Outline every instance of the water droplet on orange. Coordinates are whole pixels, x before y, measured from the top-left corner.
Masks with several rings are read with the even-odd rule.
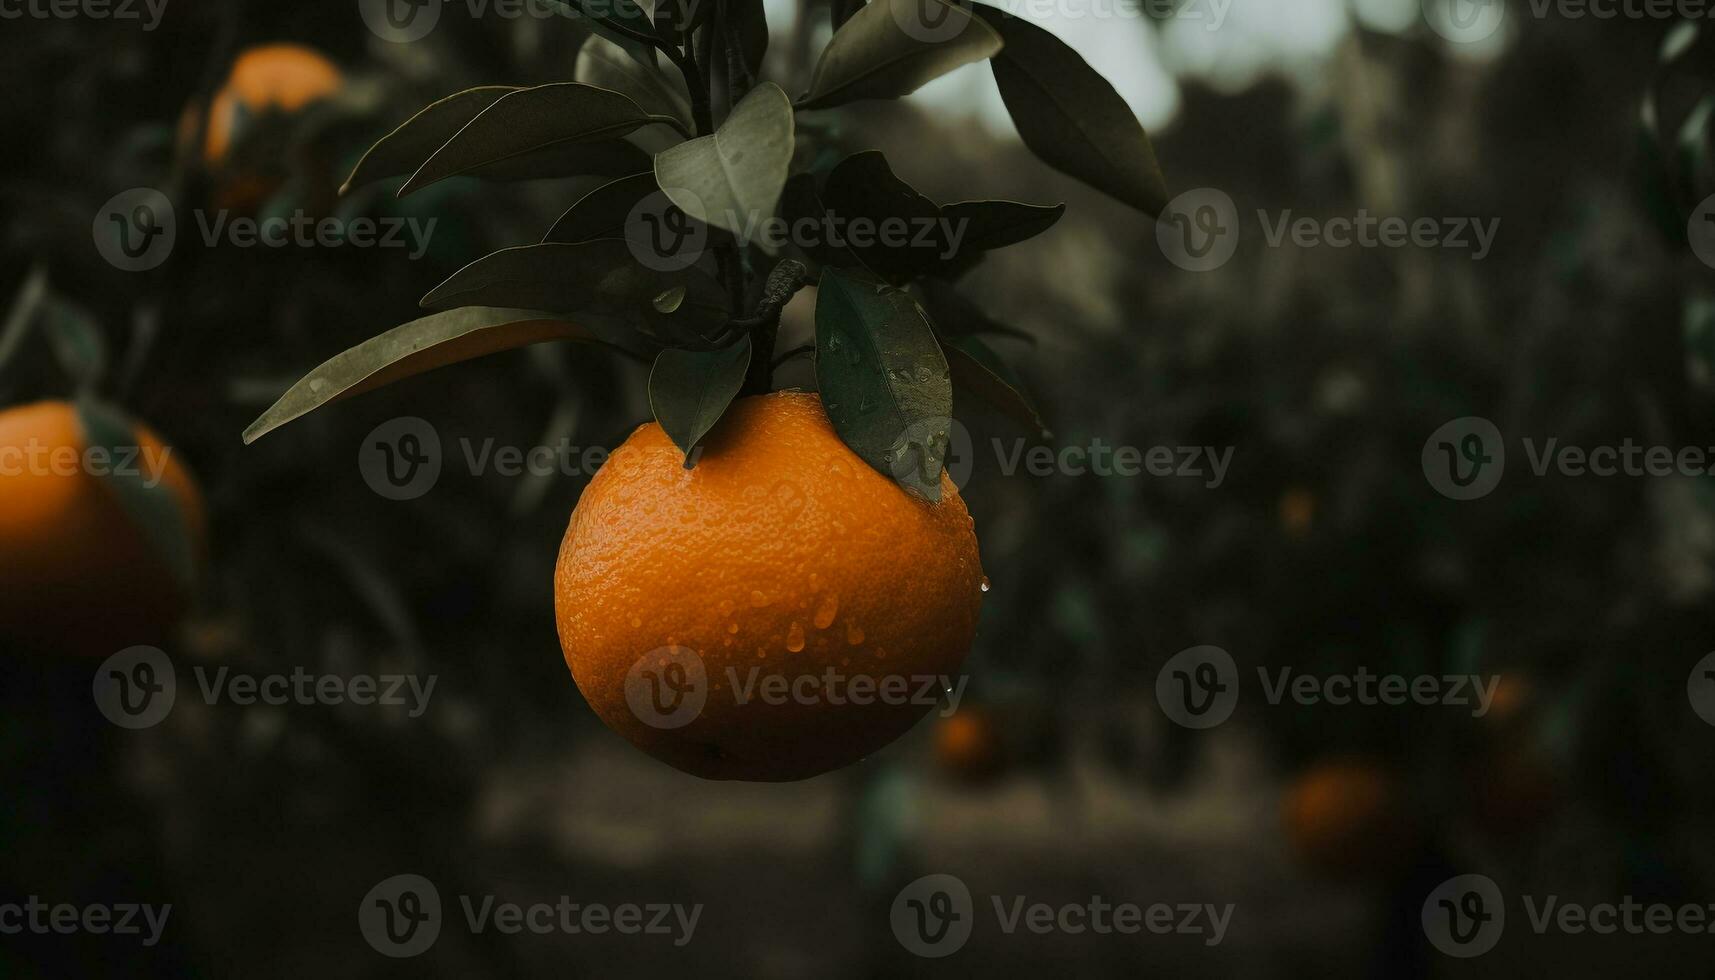
[[[848,621],[846,631],[848,643],[855,646],[863,643],[865,636],[864,631],[857,625],[854,622]]]
[[[791,625],[787,634],[786,647],[789,652],[799,652],[803,650],[805,645],[805,636],[803,628],[798,622],[794,621]]]
[[[982,577],[980,585],[980,590],[985,593],[991,590],[991,583],[988,577],[986,575]]]
[[[750,597],[750,603],[752,607],[760,608],[769,604],[769,599],[764,593],[758,590],[753,590]]]
[[[827,629],[833,622],[838,612],[839,606],[839,600],[837,596],[831,593],[823,597],[814,615],[813,623],[817,629]]]

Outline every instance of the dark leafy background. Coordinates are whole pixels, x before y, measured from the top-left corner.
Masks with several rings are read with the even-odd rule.
[[[363,396],[244,448],[237,435],[308,367],[411,317],[417,300],[477,256],[537,241],[588,186],[434,184],[399,202],[378,193],[345,204],[361,213],[441,218],[430,252],[415,263],[390,250],[212,249],[146,277],[112,271],[91,252],[88,217],[116,190],[157,182],[178,116],[231,45],[286,38],[313,44],[381,89],[387,125],[359,128],[351,154],[293,191],[323,209],[361,146],[429,102],[469,85],[563,82],[580,38],[500,20],[449,23],[409,52],[374,45],[347,3],[171,6],[158,33],[87,22],[10,21],[0,34],[3,296],[13,297],[39,265],[106,338],[109,396],[171,438],[199,474],[211,507],[214,575],[172,653],[179,662],[252,670],[439,674],[432,710],[411,723],[374,711],[207,708],[185,696],[163,727],[124,738],[90,711],[88,665],[4,664],[0,751],[6,783],[0,897],[173,902],[167,941],[153,951],[78,939],[0,943],[0,973],[22,976],[722,975],[928,976],[891,938],[886,909],[899,885],[927,872],[957,872],[980,894],[1239,902],[1241,927],[1212,951],[1194,941],[980,935],[950,967],[967,975],[1429,976],[1450,973],[1415,927],[1424,886],[1479,860],[1524,889],[1703,903],[1712,898],[1710,729],[1685,710],[1685,674],[1713,638],[1710,495],[1702,481],[1511,479],[1481,504],[1453,505],[1430,492],[1416,466],[1422,440],[1447,418],[1482,413],[1510,432],[1710,446],[1710,271],[1684,250],[1684,214],[1709,191],[1706,155],[1640,141],[1639,106],[1655,84],[1672,120],[1709,95],[1707,50],[1658,78],[1664,23],[1528,20],[1495,60],[1459,59],[1427,32],[1349,37],[1307,86],[1267,77],[1235,92],[1187,85],[1176,123],[1153,137],[1171,188],[1222,187],[1241,209],[1499,216],[1497,251],[1481,263],[1431,251],[1244,247],[1218,274],[1186,276],[1159,257],[1153,223],[980,128],[893,103],[858,103],[831,125],[851,151],[880,148],[900,177],[934,203],[991,197],[1069,207],[1038,240],[998,251],[964,283],[980,310],[1039,339],[989,338],[1017,367],[1061,443],[1236,446],[1228,482],[1003,476],[985,456],[967,488],[991,577],[970,694],[1001,719],[1008,747],[999,781],[965,788],[932,765],[929,724],[864,764],[802,785],[703,784],[654,764],[598,725],[559,658],[548,587],[553,558],[582,480],[449,476],[423,500],[396,505],[367,490],[354,463],[362,434],[399,414],[428,417],[446,440],[614,445],[650,413],[648,368],[604,347],[563,343],[500,355]],[[1493,737],[1433,713],[1242,711],[1215,735],[1193,736],[1161,721],[1151,689],[1165,659],[1199,642],[1223,645],[1246,668],[1499,671],[1525,678],[1537,695],[1526,729],[1550,802],[1508,828],[1479,818],[1518,779],[1493,768]],[[434,878],[443,893],[707,903],[694,944],[444,934],[431,955],[402,965],[381,961],[360,940],[352,910],[371,884],[405,870]],[[1404,777],[1429,836],[1412,876],[1339,886],[1311,876],[1285,848],[1278,815],[1280,789],[1309,762],[1358,752]],[[1501,949],[1478,964],[1496,975],[1702,969],[1703,937],[1624,942],[1533,938],[1511,923]],[[61,357],[34,342],[0,376],[0,404],[69,394]],[[770,54],[806,92],[814,59],[805,38],[779,38]],[[1018,434],[1016,417],[981,409],[967,418],[978,439]],[[789,307],[781,351],[811,342],[810,307]],[[806,359],[780,380],[812,383]]]

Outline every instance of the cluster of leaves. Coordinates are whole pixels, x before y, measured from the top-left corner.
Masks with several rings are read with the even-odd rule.
[[[834,32],[803,95],[794,102],[776,83],[758,80],[769,36],[760,0],[660,0],[652,10],[623,0],[577,11],[594,29],[579,52],[573,81],[529,87],[486,86],[459,92],[430,105],[371,147],[343,189],[403,176],[400,196],[459,175],[502,180],[572,177],[607,178],[552,224],[540,243],[498,251],[460,270],[421,300],[432,313],[350,349],[310,372],[245,432],[247,442],[325,404],[456,361],[554,339],[604,344],[653,365],[649,390],[656,419],[688,456],[738,395],[769,390],[781,308],[801,286],[817,283],[815,374],[825,408],[840,437],[861,457],[908,488],[937,500],[955,388],[993,404],[1036,432],[1047,434],[1011,371],[981,337],[1006,332],[952,286],[989,251],[1022,242],[1054,226],[1065,208],[983,200],[941,206],[914,190],[874,150],[793,174],[795,160],[828,158],[797,132],[796,114],[834,109],[862,99],[898,99],[952,69],[987,58],[1023,142],[1045,162],[1152,216],[1165,203],[1166,191],[1147,135],[1112,86],[1052,34],[995,8],[933,0],[887,0],[833,4]],[[755,228],[777,217],[793,228],[839,220],[930,230],[885,244],[787,243],[753,240]],[[672,247],[659,242],[662,226],[682,232]]]

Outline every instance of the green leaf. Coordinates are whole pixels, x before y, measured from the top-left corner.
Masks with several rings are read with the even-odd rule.
[[[1169,200],[1165,183],[1147,134],[1121,96],[1074,51],[1048,31],[993,7],[976,4],[978,15],[1005,38],[1005,47],[990,63],[1003,99],[1025,145],[1045,163],[1154,217]]]
[[[864,6],[865,0],[831,0],[829,7],[830,22],[833,30],[837,31],[842,27]]]
[[[76,404],[87,447],[104,450],[115,465],[106,467],[96,478],[108,489],[166,566],[184,594],[194,591],[198,575],[198,548],[187,513],[166,481],[151,482],[156,475],[138,454],[141,444],[136,424],[115,409],[93,399],[81,398]],[[127,459],[135,460],[131,465],[117,465]]]
[[[19,290],[0,327],[0,373],[20,348],[31,327],[37,323],[39,311],[48,295],[48,280],[45,266],[38,264],[32,268]]]
[[[828,268],[822,278],[816,305],[816,377],[826,411],[838,435],[863,460],[907,489],[934,501],[940,500],[940,482],[949,443],[948,430],[952,413],[952,392],[948,363],[921,308],[909,294],[867,274]]]
[[[616,140],[652,122],[680,125],[673,117],[648,114],[626,95],[578,82],[546,84],[505,94],[463,127],[420,167],[399,191],[400,197],[448,177],[492,171],[538,177],[577,175],[564,169],[565,149],[570,148],[573,161],[583,152],[582,146]],[[556,149],[563,151],[543,157],[543,151]],[[540,160],[536,166],[523,161]]]
[[[828,212],[817,185],[816,177],[811,172],[792,175],[784,187],[779,206],[782,217],[793,227],[799,227],[802,221],[819,225],[826,220]],[[858,267],[864,264],[845,247],[819,233],[810,240],[797,243],[809,257],[817,263],[826,266]]]
[[[412,173],[468,123],[505,94],[522,90],[513,86],[485,86],[465,90],[432,103],[377,142],[365,153],[340,189],[341,195],[373,181]]]
[[[800,109],[828,108],[863,99],[894,99],[910,94],[928,82],[960,66],[993,56],[1003,48],[1003,38],[991,27],[962,8],[937,0],[874,0],[855,12],[834,34],[814,70],[809,92],[799,102]]]
[[[686,455],[686,468],[692,467],[692,451],[719,420],[742,387],[752,358],[752,342],[746,333],[737,343],[723,349],[710,351],[667,349],[658,354],[649,379],[649,396],[654,415],[664,431]]]
[[[657,183],[672,201],[693,218],[742,236],[761,222],[774,217],[794,150],[794,117],[789,100],[777,85],[765,81],[749,91],[715,133],[663,150],[654,160]]]
[[[318,408],[444,366],[490,354],[553,340],[569,340],[597,343],[603,339],[589,327],[566,321],[547,313],[523,309],[468,307],[431,315],[396,327],[332,358],[305,375],[245,431],[243,439],[246,444]]]
[[[676,270],[656,270],[640,264],[628,243],[610,238],[574,244],[544,244],[504,249],[465,266],[422,299],[423,308],[506,305],[548,310],[559,315],[577,315],[580,321],[620,324],[670,344],[695,344],[711,326],[724,323],[728,315],[726,292],[711,276],[694,266]],[[686,297],[669,313],[655,307],[656,298],[676,287],[685,287]]]
[[[988,251],[1020,243],[1043,233],[1056,224],[1066,211],[1066,205],[1041,206],[1009,201],[988,200],[954,203],[943,208],[943,215],[961,229],[963,234],[962,250]]]
[[[1008,415],[1040,438],[1047,439],[1052,435],[1032,403],[1022,392],[1022,385],[1016,375],[989,347],[976,337],[966,336],[949,341],[943,348],[950,369],[952,384],[956,391],[968,394]]]
[[[659,190],[653,172],[647,171],[607,183],[589,192],[564,213],[544,237],[543,242],[571,244],[602,238],[623,238],[629,215],[640,202]]]
[[[576,17],[588,18],[592,28],[608,40],[620,46],[641,61],[654,64],[654,29],[650,17],[635,0],[545,0],[549,4],[571,12]]]
[[[107,343],[95,316],[83,306],[51,294],[44,302],[40,311],[42,331],[62,369],[81,391],[96,387],[106,370],[108,359]]]
[[[753,77],[759,74],[765,59],[770,37],[764,0],[728,0],[728,20],[735,37],[740,54],[748,70]],[[689,0],[693,2],[707,3],[711,0]]]
[[[679,121],[682,133],[690,128],[692,116],[688,91],[681,76],[663,71],[657,66],[640,62],[615,43],[599,36],[590,36],[579,50],[574,71],[575,81],[627,94],[647,113],[671,116]],[[697,0],[706,4],[712,0]]]

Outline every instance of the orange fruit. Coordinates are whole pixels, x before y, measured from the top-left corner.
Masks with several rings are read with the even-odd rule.
[[[202,552],[205,525],[200,491],[180,460],[152,431],[140,425],[134,427],[135,460],[103,462],[87,452],[89,442],[78,409],[65,401],[47,401],[0,411],[0,649],[102,657],[136,644],[161,645],[191,599],[164,556],[132,517],[106,477],[95,475],[95,466],[129,466],[167,491],[181,516],[196,555]]]
[[[1373,763],[1357,760],[1338,760],[1319,763],[1300,775],[1289,788],[1282,805],[1286,836],[1296,855],[1315,871],[1335,877],[1352,877],[1368,871],[1388,870],[1409,853],[1415,836],[1403,799],[1403,788],[1392,772]]]
[[[863,462],[838,438],[814,393],[778,392],[737,400],[708,439],[694,469],[655,422],[640,426],[596,473],[574,510],[559,556],[555,581],[556,616],[564,655],[581,693],[607,725],[659,760],[704,778],[779,781],[807,778],[854,762],[898,737],[934,705],[944,681],[952,684],[975,635],[983,582],[973,521],[945,472],[938,504],[913,496]]]
[[[935,731],[934,752],[937,765],[942,772],[957,780],[975,783],[984,782],[999,774],[1004,763],[1004,746],[996,721],[983,708],[971,707],[962,709],[941,721]]]
[[[210,116],[202,148],[203,161],[212,169],[223,172],[219,203],[229,207],[255,206],[280,186],[281,178],[278,174],[254,172],[248,167],[237,166],[231,158],[233,148],[243,139],[246,121],[270,113],[290,114],[337,93],[344,81],[339,68],[319,52],[300,45],[280,43],[247,48],[236,58],[227,80],[210,101]],[[181,119],[181,140],[193,140],[200,114],[193,105]]]

